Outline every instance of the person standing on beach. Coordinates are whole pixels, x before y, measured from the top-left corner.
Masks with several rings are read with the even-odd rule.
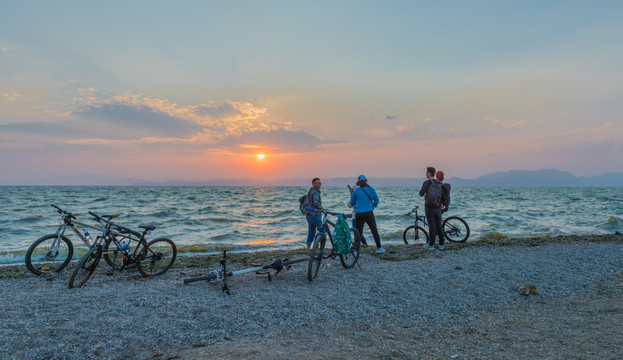
[[[419,195],[421,196],[425,196],[425,213],[429,226],[429,241],[424,246],[425,249],[434,250],[434,245],[436,237],[439,236],[439,250],[445,250],[444,240],[441,223],[441,207],[445,200],[443,197],[443,187],[440,181],[435,178],[436,170],[434,167],[427,167],[426,174],[426,179],[423,183]]]
[[[316,233],[317,227],[320,233],[324,234],[324,230],[322,227],[322,219],[320,215],[316,212],[312,211],[307,211],[306,215],[306,219],[308,223],[308,233],[306,241],[307,249],[310,249],[312,243]],[[321,194],[320,189],[322,184],[319,178],[314,178],[312,181],[312,186],[308,192],[309,200],[309,207],[320,210],[323,209],[321,201]]]
[[[440,181],[442,184],[443,191],[444,191],[442,199],[446,199],[445,200],[442,204],[441,208],[441,212],[442,214],[449,210],[450,198],[451,184],[447,183],[444,182],[445,175],[443,171],[439,170],[437,170],[435,175],[436,179]]]
[[[353,191],[351,195],[350,204],[354,207],[355,215],[355,220],[357,231],[362,235],[364,224],[367,224],[374,238],[377,248],[375,253],[384,253],[385,249],[382,248],[380,238],[377,227],[375,217],[373,212],[379,203],[379,198],[374,188],[370,187],[367,182],[367,178],[363,175],[359,175],[357,181],[358,188]]]
[[[352,214],[353,215],[352,220],[352,227],[356,228],[356,214],[353,205],[351,205],[350,200],[349,198],[348,207],[353,209]],[[360,233],[360,235],[361,243],[363,247],[367,247],[368,245],[363,233]],[[352,196],[354,189],[349,185],[348,184],[348,188],[350,191],[350,195]]]
[[[445,175],[443,171],[437,170],[434,177],[442,183],[442,187],[443,193],[442,198],[444,200],[441,206],[441,214],[442,214],[449,210],[450,198],[451,184],[444,182]],[[439,234],[436,236],[435,243],[439,243],[439,238],[443,233],[443,225],[442,228],[442,234]]]

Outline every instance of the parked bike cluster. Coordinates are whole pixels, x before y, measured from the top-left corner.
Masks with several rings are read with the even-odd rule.
[[[121,214],[109,215],[99,215],[89,211],[95,224],[80,221],[71,213],[56,206],[52,205],[61,216],[61,223],[56,232],[39,238],[31,245],[26,254],[25,261],[28,270],[37,275],[59,272],[69,265],[74,255],[74,245],[64,232],[68,230],[76,234],[87,247],[86,253],[82,254],[69,279],[69,288],[79,287],[85,284],[95,271],[102,257],[109,267],[109,273],[135,268],[144,276],[155,276],[163,274],[168,271],[176,260],[177,252],[175,243],[170,239],[162,237],[149,241],[145,238],[157,227],[153,225],[141,225],[139,232],[112,222]],[[272,280],[272,270],[276,274],[295,263],[307,261],[307,279],[311,282],[316,279],[323,260],[339,258],[343,268],[352,268],[357,264],[361,249],[361,237],[357,230],[353,227],[338,234],[336,224],[353,215],[309,208],[321,215],[322,223],[312,243],[309,257],[295,260],[278,259],[267,265],[230,272],[227,268],[227,258],[225,250],[218,270],[211,271],[208,275],[185,279],[184,284],[200,281],[218,281],[223,291],[229,294],[228,277],[249,272],[268,274],[268,280]],[[404,244],[428,243],[429,236],[424,227],[428,225],[426,217],[418,214],[417,206],[405,215],[414,219],[414,224],[407,227],[403,233]],[[442,221],[443,236],[448,240],[454,242],[464,242],[469,238],[470,228],[464,220],[456,216],[451,216]],[[328,220],[328,215],[337,217],[337,223]],[[94,239],[87,229],[97,232]],[[330,249],[325,249],[328,240],[331,245]],[[330,226],[337,230],[332,234]]]
[[[61,271],[71,262],[74,252],[73,242],[64,233],[69,230],[77,235],[88,248],[75,267],[69,281],[69,288],[79,287],[85,284],[94,272],[102,257],[110,267],[109,272],[135,268],[144,276],[154,276],[163,274],[171,268],[177,256],[176,244],[168,238],[159,238],[149,241],[145,238],[157,227],[153,225],[142,225],[138,227],[143,231],[136,231],[115,223],[111,220],[121,215],[99,215],[89,211],[95,224],[81,222],[72,213],[52,205],[61,216],[61,223],[55,233],[43,236],[35,241],[26,252],[25,262],[29,271],[36,275],[48,274]],[[99,232],[94,239],[87,228]],[[86,229],[82,233],[79,228]]]

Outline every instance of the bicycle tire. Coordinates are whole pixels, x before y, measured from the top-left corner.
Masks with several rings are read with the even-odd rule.
[[[216,275],[212,273],[204,276],[202,276],[191,278],[184,279],[184,284],[187,284],[200,281],[210,281],[216,279]]]
[[[102,254],[102,248],[99,244],[90,248],[85,255],[81,258],[79,263],[75,268],[69,280],[69,287],[70,289],[83,286],[88,280],[91,276],[95,270],[101,258]]]
[[[157,276],[166,273],[171,267],[175,261],[177,253],[176,245],[172,240],[165,238],[157,238],[147,243],[145,247],[141,250],[140,261],[137,261],[137,268],[140,273],[145,276]]]
[[[359,232],[356,229],[351,227],[350,229],[351,233],[352,240],[350,249],[348,253],[339,255],[341,264],[345,268],[350,268],[354,267],[358,260],[360,253],[361,244]]]
[[[115,244],[109,236],[105,242],[103,252],[103,257],[107,264],[116,270],[127,269],[132,269],[138,265],[135,263],[123,266],[123,253],[117,249]],[[135,231],[132,231],[132,235],[139,239],[141,238],[141,234]],[[115,249],[111,251],[112,255],[111,257],[108,250],[111,243]]]
[[[61,241],[55,255],[51,253],[50,247],[54,244],[54,240],[58,239],[58,234],[50,234],[39,238],[28,249],[25,256],[25,264],[28,270],[35,275],[40,275],[51,272],[61,272],[69,263],[73,256],[74,249],[71,240],[64,235],[60,237]],[[47,240],[53,240],[48,246],[47,244]]]
[[[311,249],[308,265],[308,281],[313,281],[317,276],[323,256],[323,252],[326,241],[325,236],[321,234],[317,234],[314,239]]]
[[[442,228],[444,232],[444,237],[448,240],[452,242],[456,242],[461,243],[465,242],[468,238],[470,234],[470,229],[468,225],[462,218],[456,216],[452,216],[445,219],[442,224]]]
[[[428,243],[429,239],[429,235],[425,229],[417,225],[417,231],[415,231],[416,227],[413,225],[406,228],[403,233],[403,240],[406,245],[419,243],[419,240],[422,239],[420,232],[424,234],[422,243]]]

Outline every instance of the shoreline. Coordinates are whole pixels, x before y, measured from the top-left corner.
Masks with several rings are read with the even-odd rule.
[[[609,234],[569,235],[522,237],[498,237],[480,238],[474,241],[468,241],[464,243],[453,243],[446,240],[446,251],[451,251],[470,246],[535,246],[539,244],[575,242],[586,242],[623,241],[623,234]],[[275,259],[303,255],[308,256],[308,251],[302,245],[301,248],[287,249],[246,250],[227,251],[229,263],[239,263],[244,265],[270,261]],[[421,248],[421,244],[408,245],[396,243],[382,245],[388,250],[386,254],[375,254],[373,246],[361,248],[361,253],[371,255],[384,260],[397,261],[416,260],[429,252]],[[172,268],[196,267],[203,266],[202,262],[209,265],[219,264],[222,251],[206,254],[198,254],[186,253],[178,256]],[[7,277],[35,276],[28,272],[23,263],[11,263],[9,264],[0,264],[0,279]],[[56,277],[53,273],[50,277]],[[74,266],[70,264],[68,268]]]
[[[395,246],[382,255],[373,254],[373,249],[365,247],[358,267],[344,270],[338,260],[325,260],[316,281],[309,283],[306,278],[307,264],[295,264],[268,282],[265,275],[246,274],[230,278],[231,295],[225,295],[217,284],[203,282],[184,285],[183,279],[214,270],[220,256],[207,256],[200,259],[181,259],[179,265],[160,277],[144,278],[131,271],[108,276],[99,271],[82,288],[67,290],[68,271],[46,278],[32,276],[0,277],[4,300],[0,305],[4,320],[0,328],[0,358],[97,359],[101,358],[166,359],[214,359],[367,358],[431,359],[520,358],[593,359],[616,358],[622,355],[623,319],[623,237],[619,235],[602,236],[573,236],[505,242],[478,242],[449,245],[445,251],[426,251],[419,246]],[[282,257],[304,256],[305,250],[295,252],[228,255],[232,270]],[[519,295],[519,287],[531,284],[539,288],[536,295]]]

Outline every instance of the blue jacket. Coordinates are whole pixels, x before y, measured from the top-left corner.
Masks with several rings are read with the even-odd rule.
[[[373,188],[368,186],[363,186],[365,187],[360,187],[354,190],[351,196],[350,203],[354,208],[355,213],[360,213],[373,211],[377,207],[379,203],[379,199],[377,193]]]

